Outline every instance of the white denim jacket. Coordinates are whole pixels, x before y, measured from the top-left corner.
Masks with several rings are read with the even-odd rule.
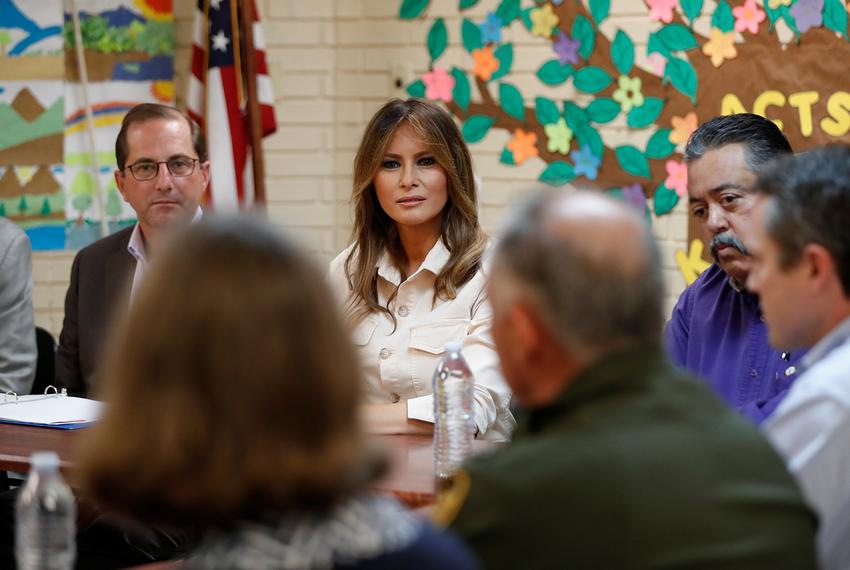
[[[433,421],[432,404],[432,376],[448,341],[463,340],[462,352],[474,376],[474,416],[480,440],[506,441],[516,424],[509,410],[510,391],[502,376],[491,335],[492,310],[485,291],[486,273],[482,268],[458,290],[456,298],[451,300],[437,299],[433,307],[434,283],[437,275],[448,261],[450,254],[442,240],[438,241],[426,257],[419,269],[399,286],[400,274],[385,252],[378,265],[378,301],[383,307],[398,285],[398,294],[391,307],[396,319],[396,328],[393,333],[393,321],[384,313],[372,313],[354,325],[354,342],[358,347],[366,381],[366,403],[375,404],[408,401],[409,417]],[[331,261],[329,272],[331,285],[341,302],[346,303],[350,292],[343,265],[353,246],[350,246]]]

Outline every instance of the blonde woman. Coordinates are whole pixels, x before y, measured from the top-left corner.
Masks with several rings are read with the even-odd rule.
[[[330,263],[331,284],[343,300],[366,377],[365,423],[370,431],[382,433],[430,432],[432,428],[432,374],[447,341],[463,341],[463,352],[474,374],[474,419],[479,439],[506,440],[515,423],[508,409],[511,395],[502,377],[490,334],[491,310],[484,289],[486,279],[483,263],[488,241],[479,224],[471,157],[458,129],[449,115],[431,103],[411,99],[389,101],[369,122],[355,158],[352,200],[355,214],[352,244]]]

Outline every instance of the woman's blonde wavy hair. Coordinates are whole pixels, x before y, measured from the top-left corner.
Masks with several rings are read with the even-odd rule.
[[[352,238],[354,245],[346,259],[344,265],[351,293],[347,307],[348,316],[355,322],[373,312],[385,312],[395,322],[395,318],[389,307],[395,298],[397,291],[388,299],[387,306],[379,305],[377,291],[377,266],[385,250],[393,263],[399,269],[402,281],[406,278],[406,256],[401,244],[395,222],[385,213],[379,203],[374,185],[374,179],[394,135],[402,125],[408,125],[428,147],[438,164],[445,170],[447,179],[447,203],[441,215],[441,238],[450,253],[449,261],[435,279],[433,301],[456,298],[458,289],[471,279],[479,269],[488,238],[479,225],[477,213],[477,199],[470,154],[459,130],[450,116],[436,105],[415,99],[394,99],[385,104],[373,117],[367,127],[355,157],[352,199],[355,216]]]

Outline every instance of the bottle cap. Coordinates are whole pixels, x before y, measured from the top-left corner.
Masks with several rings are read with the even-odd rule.
[[[449,353],[460,353],[462,346],[462,341],[450,341],[445,344],[445,351]]]
[[[39,473],[48,473],[57,471],[59,466],[59,460],[58,455],[54,452],[47,451],[45,452],[36,452],[31,455],[31,465],[33,470]]]

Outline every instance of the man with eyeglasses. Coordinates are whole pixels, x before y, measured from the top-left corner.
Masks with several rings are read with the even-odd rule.
[[[147,103],[133,107],[125,117],[116,141],[116,160],[115,181],[123,197],[137,213],[137,224],[102,239],[81,250],[74,259],[65,305],[65,315],[56,358],[56,383],[76,395],[88,395],[95,379],[99,354],[113,310],[132,297],[142,279],[150,258],[161,245],[163,237],[173,228],[196,220],[203,215],[199,204],[211,178],[204,137],[196,123],[173,107]]]

